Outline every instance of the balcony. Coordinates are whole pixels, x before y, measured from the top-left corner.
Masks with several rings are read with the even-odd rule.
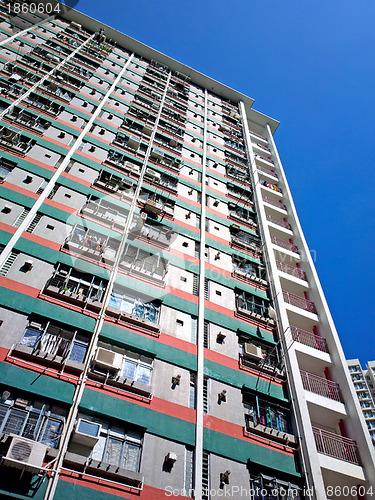
[[[176,112],[172,109],[165,107],[162,108],[161,116],[177,124],[178,125],[185,124],[187,119],[186,118],[186,117],[177,112]]]
[[[14,107],[11,113],[7,113],[4,117],[5,120],[19,126],[23,129],[30,131],[38,135],[43,135],[50,126],[51,122],[44,119],[31,113],[30,112],[18,107]]]
[[[25,70],[25,69],[12,63],[8,63],[3,67],[2,71],[7,77],[10,82],[14,83],[18,82],[22,83],[24,82],[32,84],[39,80],[38,76],[33,73],[33,72]]]
[[[65,102],[69,102],[73,99],[74,95],[72,92],[69,92],[58,85],[57,83],[48,81],[44,81],[40,90],[45,93],[52,96],[54,98],[65,101]]]
[[[285,228],[291,231],[292,231],[291,225],[286,221],[277,217],[271,215],[267,213],[266,216],[267,221],[273,223],[277,225]]]
[[[127,218],[128,210],[124,209],[121,209],[116,205],[109,203],[104,199],[100,198],[95,198],[90,195],[90,198],[84,205],[81,209],[81,213],[84,215],[94,219],[99,219],[103,223],[107,225],[112,228],[119,229],[123,229],[125,226]]]
[[[166,248],[170,246],[171,240],[174,233],[173,230],[166,226],[159,224],[155,225],[145,222],[139,230],[137,230],[137,227],[131,229],[130,232],[129,237],[138,237],[146,241],[150,244],[162,248]]]
[[[177,187],[178,183],[177,179],[166,174],[158,172],[150,168],[146,168],[145,176],[144,177],[144,181],[159,188],[169,192],[174,195],[177,195]]]
[[[140,175],[141,166],[128,160],[126,155],[121,153],[114,150],[109,150],[107,159],[104,161],[130,177],[135,177],[133,178],[138,179]]]
[[[301,370],[301,376],[304,389],[324,397],[340,402],[342,401],[339,385],[336,383],[326,379],[305,371]]]
[[[278,175],[272,170],[266,168],[262,166],[256,165],[257,170],[262,172],[265,173],[265,174],[275,178],[278,179]]]
[[[107,315],[114,317],[118,320],[143,328],[150,331],[152,335],[158,335],[160,331],[159,321],[160,311],[160,303],[154,301],[132,296],[125,292],[124,292],[117,289],[112,292],[107,311]]]
[[[257,138],[262,140],[268,143],[268,141],[266,137],[262,136],[261,135],[256,133],[252,131],[250,131],[250,134]]]
[[[259,239],[248,233],[239,230],[239,226],[231,226],[231,246],[238,249],[242,251],[247,251],[257,256],[261,254],[262,252],[260,239]]]
[[[262,155],[255,153],[255,159],[258,160],[266,162],[266,163],[274,165],[274,162],[270,156],[266,157]]]
[[[318,453],[347,462],[357,465],[361,465],[358,453],[356,442],[353,440],[327,431],[313,426],[313,431]]]
[[[168,260],[165,259],[156,254],[153,254],[149,252],[132,246],[128,244],[125,249],[120,264],[120,268],[127,272],[131,275],[148,280],[159,285],[164,283],[164,279],[168,269]]]
[[[284,299],[285,302],[291,305],[312,313],[317,314],[316,308],[314,302],[286,291],[283,291],[283,295]]]
[[[50,295],[62,300],[84,308],[88,307],[97,311],[101,309],[103,297],[107,283],[95,276],[85,274],[77,271],[64,265],[59,264],[52,277],[48,282],[43,292],[46,295]]]
[[[266,146],[252,141],[252,144],[260,149],[265,152],[270,153],[271,153],[271,152],[270,148]],[[252,132],[250,133],[254,135],[254,133]],[[264,139],[263,137],[262,139]]]
[[[278,269],[279,270],[297,278],[307,281],[306,275],[304,271],[298,268],[294,267],[282,262],[276,260],[276,264]]]
[[[257,434],[261,436],[293,447],[297,445],[297,439],[290,431],[289,411],[283,408],[271,405],[266,402],[259,399],[258,396],[254,397],[250,397],[244,394],[244,408],[248,411],[245,414],[245,430],[250,434]]]
[[[10,151],[20,156],[25,156],[36,142],[36,141],[27,137],[23,135],[20,130],[12,126],[8,127],[0,127],[0,148],[6,151]]]
[[[262,181],[261,179],[260,184],[261,185],[265,187],[281,194],[282,194],[282,190],[275,184],[273,184],[267,181]]]
[[[299,251],[297,246],[287,241],[276,237],[272,235],[271,236],[271,242],[276,245],[292,252],[299,254]]]
[[[57,103],[40,95],[35,93],[31,93],[24,101],[27,106],[35,109],[53,117],[57,116],[64,110],[64,106]]]
[[[97,179],[94,181],[93,186],[116,195],[120,197],[120,199],[125,198],[131,199],[134,194],[134,187],[132,181],[125,178],[120,177],[110,173],[102,169]]]
[[[120,148],[130,152],[130,154],[140,158],[144,158],[147,149],[147,145],[141,142],[140,138],[134,136],[126,135],[120,132],[119,132],[113,142],[114,145]]]
[[[241,169],[228,164],[226,166],[226,175],[227,177],[236,181],[242,184],[246,184],[248,187],[251,183],[251,181],[249,173],[244,169]]]
[[[255,222],[255,214],[253,214],[247,210],[241,208],[237,206],[234,210],[232,206],[235,204],[228,203],[229,213],[228,218],[241,224],[249,227],[255,231],[259,225]]]
[[[263,201],[269,204],[278,208],[286,211],[287,209],[287,207],[279,200],[275,200],[267,196],[263,196]]]
[[[108,265],[112,265],[116,257],[119,244],[119,241],[82,226],[76,225],[73,229],[71,233],[66,239],[63,246],[66,250],[87,258],[96,262],[101,262]]]
[[[236,294],[235,300],[236,304],[236,313],[241,316],[245,317],[249,319],[261,322],[267,325],[274,325],[274,320],[268,317],[268,304],[265,300],[258,297],[247,292],[244,291],[239,294]]]

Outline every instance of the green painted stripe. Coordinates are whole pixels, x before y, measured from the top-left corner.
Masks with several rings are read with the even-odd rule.
[[[28,296],[15,291],[0,287],[0,303],[3,307],[14,310],[27,315],[34,313],[41,316],[49,318],[54,320],[89,332],[93,332],[95,327],[95,320],[88,316],[45,301]]]
[[[46,398],[68,404],[72,404],[75,387],[74,385],[60,380],[33,372],[4,362],[0,362],[0,379],[2,384],[11,387],[28,392]]]
[[[123,492],[119,493],[119,495],[115,495],[115,489],[112,489],[111,494],[95,489],[92,487],[87,487],[77,484],[66,481],[62,479],[59,479],[56,490],[55,497],[56,500],[67,500],[65,499],[74,500],[111,500],[115,498],[123,500],[133,500],[135,496],[124,496]],[[42,498],[39,494],[38,498],[32,497],[38,500]],[[27,498],[25,497],[19,497],[22,498]]]
[[[204,370],[206,375],[214,379],[240,389],[244,386],[249,389],[272,397],[278,400],[287,402],[288,400],[285,396],[283,387],[273,384],[270,382],[244,372],[230,368],[210,360],[205,359],[205,365]]]
[[[274,344],[273,334],[270,332],[264,330],[260,327],[259,329],[252,325],[233,317],[229,317],[222,313],[205,308],[205,319],[208,321],[235,332],[238,330],[240,330],[253,336],[255,339],[260,340],[262,339],[269,343]]]
[[[301,477],[301,475],[297,470],[295,457],[284,454],[268,448],[264,447],[214,431],[210,429],[204,428],[204,432],[203,445],[206,450],[212,453],[243,463],[250,461],[274,470],[279,472],[283,472],[296,477]]]
[[[104,415],[142,427],[146,429],[147,433],[188,445],[194,446],[195,442],[195,425],[189,422],[158,412],[146,407],[132,403],[128,401],[116,398],[112,396],[88,389],[85,389],[80,405],[81,410],[85,410],[92,414]]]

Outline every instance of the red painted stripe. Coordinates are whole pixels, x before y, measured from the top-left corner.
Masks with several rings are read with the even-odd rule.
[[[19,186],[12,184],[9,182],[6,181],[1,185],[13,191],[26,196],[33,199],[37,199],[39,196],[29,190],[27,190]]]
[[[14,227],[9,225],[2,222],[0,222],[0,231],[7,232],[13,234],[17,231],[17,228]]]
[[[40,245],[59,251],[61,246],[60,244],[47,239],[27,232],[23,232],[22,234],[22,238],[32,241]]]
[[[22,294],[36,298],[39,294],[40,293],[39,289],[35,288],[5,277],[0,277],[0,286],[9,290],[15,291]]]
[[[76,214],[78,210],[76,209],[63,204],[47,198],[44,202],[46,204],[68,213],[72,214]]]
[[[267,382],[276,386],[283,387],[283,382],[274,377],[260,372],[254,369],[248,368],[246,366],[246,370],[239,368],[239,364],[238,360],[229,357],[215,351],[204,348],[204,355],[205,359],[209,360],[221,366],[224,366],[240,372],[245,371],[253,377]]]

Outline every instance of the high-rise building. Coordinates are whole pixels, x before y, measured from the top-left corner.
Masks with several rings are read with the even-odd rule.
[[[42,499],[183,498],[319,499],[370,499],[375,482],[374,452],[350,378],[345,358],[303,235],[273,137],[279,122],[253,109],[253,100],[85,15],[50,0],[36,3],[9,1],[0,3],[0,156],[0,289],[0,405],[1,497]]]
[[[362,411],[369,431],[373,445],[375,446],[375,366],[375,361],[368,362],[366,370],[363,370],[359,359],[347,360],[347,364]]]

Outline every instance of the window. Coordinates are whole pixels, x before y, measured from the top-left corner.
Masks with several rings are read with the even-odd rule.
[[[261,474],[251,474],[250,481],[250,489],[253,493],[251,500],[264,500],[268,499],[277,500],[287,500],[292,499],[302,500],[303,497],[301,492],[301,488],[296,485],[292,484]]]
[[[245,421],[252,423],[255,425],[262,425],[266,427],[274,429],[281,432],[290,433],[290,428],[289,411],[283,407],[261,400],[259,397],[248,394],[244,394],[244,400],[243,398],[245,413]]]
[[[142,445],[142,436],[140,432],[132,428],[125,429],[120,427],[108,425],[108,423],[100,422],[102,426],[99,439],[92,452],[91,458],[109,464],[139,473]]]
[[[122,377],[129,379],[139,382],[146,385],[150,385],[151,381],[152,367],[153,360],[144,356],[129,351],[128,350],[124,356],[122,371]]]
[[[83,363],[85,358],[88,346],[89,340],[88,334],[79,331],[60,327],[57,323],[49,322],[49,321],[44,324],[31,321],[26,329],[20,343],[32,348],[37,351],[41,351],[54,356],[61,356],[64,360],[68,359],[79,363]]]
[[[38,401],[18,398],[7,390],[2,393],[5,400],[0,402],[0,432],[7,434],[11,433],[36,441],[38,441],[52,448],[57,448],[64,424],[64,418],[67,412],[64,409]]]
[[[114,308],[122,312],[130,314],[149,321],[153,323],[158,323],[159,318],[160,306],[153,302],[144,302],[142,299],[131,296],[126,293],[113,291],[110,298],[109,306]]]
[[[264,317],[268,317],[268,313],[267,311],[268,305],[268,301],[244,291],[236,293],[236,305],[238,309],[256,313]]]

